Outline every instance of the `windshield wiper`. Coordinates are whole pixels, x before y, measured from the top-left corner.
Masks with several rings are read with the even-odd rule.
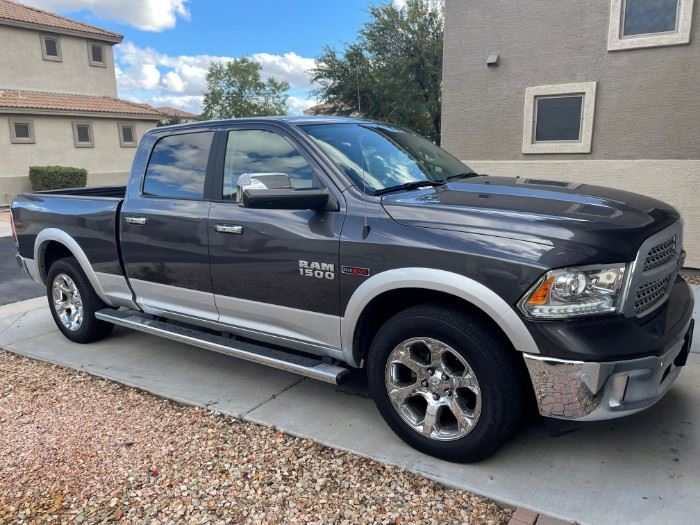
[[[478,176],[479,174],[473,171],[469,171],[471,172],[466,172],[449,176],[444,180],[447,182],[464,178],[469,178]]]
[[[382,195],[393,192],[398,191],[406,191],[423,187],[430,186],[430,187],[441,186],[445,184],[445,181],[440,180],[438,181],[433,181],[428,180],[424,181],[415,181],[399,185],[389,187],[377,190],[374,193],[374,195]]]

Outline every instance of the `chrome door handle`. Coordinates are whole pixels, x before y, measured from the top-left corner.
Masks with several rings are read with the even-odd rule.
[[[234,225],[218,224],[215,228],[216,232],[221,233],[240,235],[243,233],[243,226],[239,225]]]
[[[147,222],[147,218],[143,217],[125,217],[125,222],[129,224],[141,225],[145,225]]]

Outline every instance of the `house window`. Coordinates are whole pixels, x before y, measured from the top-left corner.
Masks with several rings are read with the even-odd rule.
[[[595,104],[596,82],[579,83],[532,87],[526,90],[524,115],[522,152],[527,154],[590,153],[591,149]]]
[[[120,142],[121,147],[136,147],[136,138],[135,127],[131,124],[118,123],[118,126]]]
[[[694,0],[611,0],[611,6],[608,49],[612,51],[628,49],[688,44],[690,40],[690,34],[692,22],[692,13]]]
[[[33,121],[29,119],[21,119],[9,118],[10,129],[11,143],[16,144],[31,144],[35,143],[33,124]]]
[[[59,62],[62,61],[60,38],[54,35],[44,35],[40,35],[41,41],[43,59],[49,61],[55,61]]]
[[[88,122],[83,122],[73,121],[73,126],[74,144],[76,148],[89,148],[94,147],[94,140],[92,124]]]
[[[88,43],[88,47],[89,61],[90,65],[100,67],[106,67],[105,52],[105,46],[101,44],[92,43]]]

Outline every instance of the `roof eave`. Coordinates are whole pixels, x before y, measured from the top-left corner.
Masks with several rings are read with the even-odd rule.
[[[159,121],[163,119],[163,115],[157,114],[119,113],[111,112],[89,111],[65,110],[41,108],[26,108],[0,107],[0,114],[11,114],[34,115],[54,116],[83,117],[133,120],[154,121]]]
[[[82,31],[74,30],[47,25],[4,19],[0,19],[0,25],[40,31],[45,32],[89,39],[96,41],[104,42],[113,45],[121,43],[124,37],[118,34],[110,35],[95,33],[87,31]]]

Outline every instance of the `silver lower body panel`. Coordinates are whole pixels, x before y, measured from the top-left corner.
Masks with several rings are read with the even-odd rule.
[[[687,327],[683,335],[664,355],[612,362],[588,362],[564,360],[528,354],[523,354],[536,396],[540,414],[545,417],[568,420],[589,421],[612,419],[635,413],[652,406],[664,396],[678,377],[688,351],[692,334]]]

